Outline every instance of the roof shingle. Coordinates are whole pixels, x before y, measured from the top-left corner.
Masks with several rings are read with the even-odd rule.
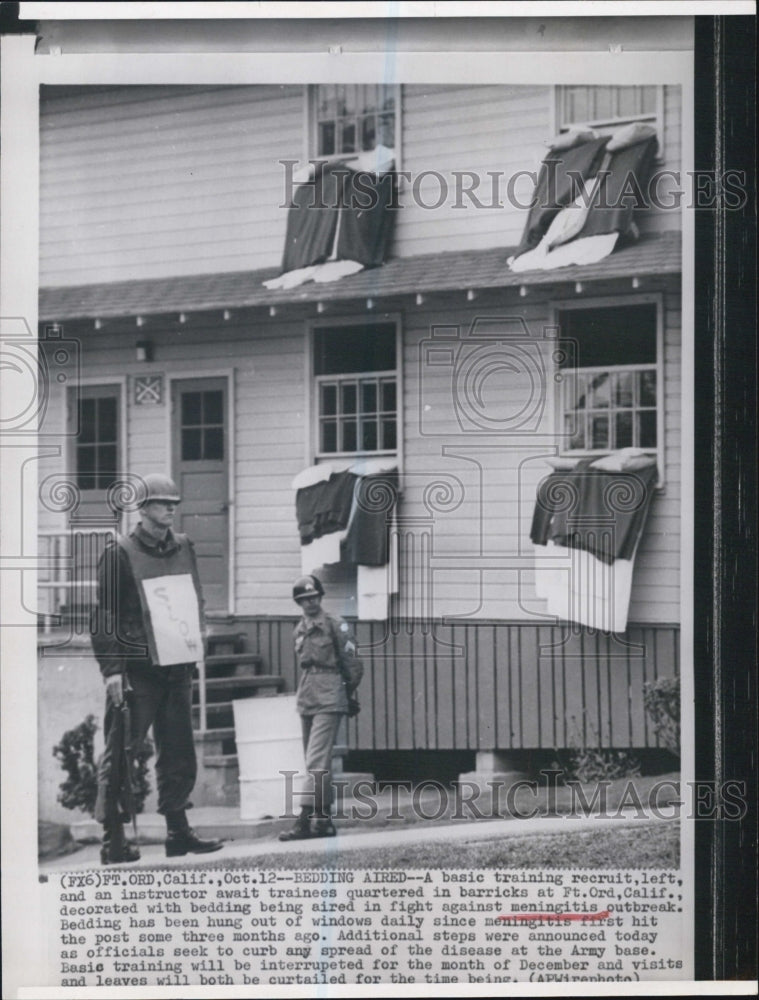
[[[610,279],[617,277],[670,274],[681,272],[681,240],[679,231],[642,236],[636,243],[617,250],[599,263],[584,266],[574,265],[555,270],[512,273],[506,263],[515,248],[448,252],[392,259],[376,269],[366,270],[329,284],[308,283],[289,290],[268,290],[261,283],[278,272],[272,269],[139,280],[40,289],[39,312],[41,322],[226,309],[284,304],[385,297],[446,290],[495,288]]]

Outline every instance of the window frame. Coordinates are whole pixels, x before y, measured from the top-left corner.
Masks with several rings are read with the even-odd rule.
[[[640,86],[611,84],[602,85],[588,84],[555,85],[553,106],[554,124],[553,134],[562,134],[574,128],[591,128],[602,131],[613,130],[634,122],[643,122],[652,124],[655,129],[658,142],[657,162],[662,162],[664,154],[664,84],[651,85],[656,87],[656,106],[654,111],[630,115],[581,121],[563,122],[563,100],[566,90],[575,86],[586,86],[598,89],[614,86]]]
[[[320,163],[349,163],[355,160],[364,151],[358,150],[354,153],[337,153],[329,155],[320,155],[317,150],[318,137],[317,132],[317,88],[325,84],[316,83],[305,86],[304,105],[304,150],[302,160],[304,164],[313,161]],[[401,136],[402,132],[401,109],[401,84],[392,85],[395,107],[395,136],[394,153],[395,169],[399,169],[401,164]],[[343,84],[347,86],[359,86],[352,82]]]
[[[307,320],[306,345],[306,465],[333,461],[349,465],[358,460],[365,459],[395,457],[400,472],[403,466],[404,426],[403,411],[402,332],[400,314],[383,313],[370,317],[366,313],[345,315],[328,319],[318,318]],[[385,378],[394,375],[396,385],[396,448],[369,451],[359,450],[348,452],[322,452],[319,448],[320,419],[319,404],[319,386],[324,382],[359,381],[363,378]],[[315,334],[320,330],[359,325],[369,326],[392,323],[395,327],[395,369],[324,375],[316,375],[314,362]]]
[[[120,471],[126,470],[127,440],[127,376],[105,377],[79,377],[63,395],[63,426],[67,427],[78,426],[78,408],[80,398],[99,398],[97,394],[99,389],[112,390],[102,395],[116,397],[116,414],[117,424],[116,447],[117,479]],[[79,441],[79,433],[68,435],[67,460],[67,474],[84,496],[102,492],[106,496],[107,489],[94,488],[90,490],[83,490],[78,485],[78,464],[77,453]]]
[[[655,370],[657,375],[656,396],[656,424],[657,446],[642,448],[645,453],[655,455],[658,469],[657,488],[663,487],[665,480],[665,377],[664,338],[664,297],[662,293],[639,293],[632,295],[625,295],[554,300],[550,303],[551,325],[559,331],[557,340],[561,340],[561,314],[573,310],[588,310],[615,307],[632,307],[640,305],[656,305],[656,362],[637,363],[633,362],[607,366],[592,366],[568,369],[576,373],[596,371]],[[564,427],[564,387],[566,383],[560,378],[562,370],[555,360],[553,369],[555,392],[550,395],[554,409],[553,424],[558,445],[558,453],[561,457],[579,460],[588,457],[600,457],[611,454],[612,449],[571,449],[566,446]]]

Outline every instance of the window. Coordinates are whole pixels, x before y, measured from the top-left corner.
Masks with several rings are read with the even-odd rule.
[[[560,335],[559,354],[561,360],[560,400],[561,430],[564,452],[603,453],[626,447],[635,447],[654,452],[661,447],[659,420],[662,410],[662,394],[657,304],[648,304],[566,309],[559,312]]]
[[[181,461],[221,460],[224,458],[224,403],[222,390],[181,392]]]
[[[318,456],[394,452],[398,446],[398,410],[397,393],[396,328],[394,323],[366,325],[351,325],[317,328],[314,332],[314,371],[316,386],[317,436],[316,449]]]
[[[661,149],[661,123],[662,87],[652,86],[561,86],[557,88],[557,131],[562,132],[578,126],[591,126],[602,134],[609,133],[619,126],[635,121],[649,122],[657,129]]]
[[[87,388],[79,390],[78,409],[78,432],[75,445],[75,478],[77,487],[81,490],[106,490],[116,478],[118,469],[118,390],[107,387]]]
[[[396,149],[396,87],[382,84],[320,84],[312,87],[310,94],[310,120],[312,124],[311,155],[325,159],[349,159],[380,145]]]

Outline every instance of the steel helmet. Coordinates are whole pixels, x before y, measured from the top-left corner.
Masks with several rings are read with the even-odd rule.
[[[145,494],[140,506],[152,501],[170,501],[178,504],[181,500],[179,491],[175,483],[168,475],[161,473],[151,473],[144,476],[143,481]]]
[[[298,602],[303,598],[324,595],[324,588],[319,578],[313,575],[301,576],[296,580],[293,586],[293,600]]]

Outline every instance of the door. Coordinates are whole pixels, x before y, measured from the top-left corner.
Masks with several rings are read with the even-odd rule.
[[[228,611],[229,521],[228,473],[229,431],[227,378],[222,377],[176,381],[172,382],[172,448],[174,477],[179,487],[182,498],[175,524],[177,530],[187,533],[194,542],[206,610]]]

